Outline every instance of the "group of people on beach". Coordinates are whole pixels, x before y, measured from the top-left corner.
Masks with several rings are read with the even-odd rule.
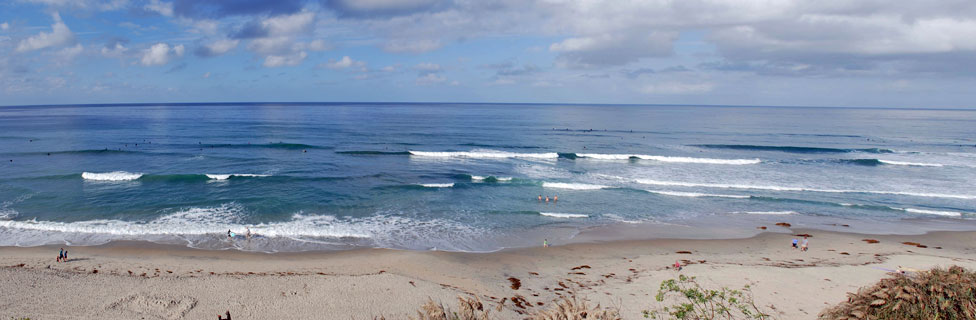
[[[250,240],[252,236],[252,234],[249,228],[250,227],[245,227],[246,229],[245,238],[248,240]],[[230,229],[227,232],[228,239],[233,240],[233,238],[237,236],[237,233],[232,232]]]
[[[58,262],[67,262],[68,260],[68,251],[63,248],[62,247],[56,260]]]
[[[538,197],[538,201],[540,202],[544,201],[547,203],[551,201],[554,202],[558,201],[558,195],[553,195],[553,196],[550,200],[550,198],[547,194],[544,198],[543,195],[539,195]]]
[[[793,238],[792,241],[792,248],[795,249],[799,249],[802,251],[807,251],[808,249],[809,240],[807,236],[804,236],[801,245],[800,243],[798,247],[798,243],[799,243],[797,238]]]

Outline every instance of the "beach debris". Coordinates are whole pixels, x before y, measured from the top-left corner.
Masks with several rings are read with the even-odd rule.
[[[515,304],[515,306],[521,309],[525,309],[528,307],[532,307],[532,304],[527,301],[523,296],[519,295],[514,296],[509,299]]]
[[[847,252],[841,252],[838,254],[845,255],[851,255]]]
[[[416,287],[415,283],[413,282],[415,281],[409,281],[410,284],[414,287]]]
[[[521,282],[520,279],[513,277],[509,277],[508,280],[510,281],[511,285],[510,287],[514,290],[518,290],[521,286]]]
[[[775,224],[775,225],[784,227],[788,228],[792,226],[790,223],[780,222],[778,223]]]
[[[902,242],[902,244],[913,246],[920,248],[928,248],[928,246],[915,242]]]
[[[572,270],[588,269],[592,268],[588,265],[580,265],[582,266],[578,266],[571,269]]]
[[[679,254],[692,254],[692,252],[690,251],[677,251],[674,253]]]
[[[812,238],[813,236],[809,234],[797,234],[794,236],[799,237],[807,237]]]
[[[538,276],[539,274],[540,273],[534,272],[527,272],[531,275]]]
[[[879,240],[871,239],[863,239],[861,240],[869,244],[875,244],[880,242]]]
[[[768,228],[765,226],[761,226],[757,227],[757,229],[765,230]]]

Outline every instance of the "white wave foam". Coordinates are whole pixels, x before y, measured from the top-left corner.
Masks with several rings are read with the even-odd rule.
[[[751,196],[743,195],[735,195],[713,194],[702,193],[686,192],[672,191],[652,190],[644,190],[651,193],[664,195],[684,197],[719,197],[724,198],[747,199]]]
[[[439,152],[417,151],[408,151],[412,156],[423,157],[448,158],[462,158],[485,159],[523,158],[538,159],[554,159],[558,158],[558,153],[518,153],[490,150],[479,150],[481,149],[464,152]]]
[[[960,212],[944,211],[926,210],[922,209],[904,208],[895,208],[898,209],[903,210],[907,212],[913,213],[924,214],[935,215],[950,216],[959,217],[962,215]]]
[[[900,161],[886,160],[879,159],[878,161],[885,164],[894,165],[912,166],[933,167],[942,167],[945,166],[941,164],[925,163],[903,162]]]
[[[630,224],[638,224],[643,223],[643,221],[637,220],[632,220],[626,219],[618,215],[614,214],[605,214],[604,216],[614,221],[619,222]]]
[[[682,157],[660,156],[633,154],[577,154],[578,157],[603,160],[627,160],[632,158],[636,158],[646,160],[651,160],[672,163],[685,163],[708,164],[740,165],[757,164],[762,161],[759,159],[724,159],[704,158]]]
[[[805,192],[840,193],[857,193],[880,194],[897,195],[923,197],[963,199],[976,199],[976,195],[950,194],[928,193],[893,191],[859,190],[831,189],[804,188],[798,187],[769,186],[753,185],[731,184],[695,183],[671,181],[662,181],[646,179],[634,179],[633,181],[640,184],[670,186],[693,187],[721,188],[728,189],[748,189],[759,190],[782,191]]]
[[[216,180],[226,180],[233,176],[234,177],[267,177],[271,175],[255,174],[205,174],[208,178]]]
[[[580,214],[562,213],[558,213],[540,212],[540,215],[558,218],[588,218],[589,216],[585,214]]]
[[[127,181],[139,179],[143,174],[141,173],[133,173],[122,171],[115,171],[113,172],[100,173],[86,172],[82,172],[82,178],[87,180],[108,181]]]
[[[788,215],[799,214],[798,212],[792,211],[748,211],[743,213],[746,213],[744,214],[763,215]]]
[[[491,176],[485,177],[487,176],[480,176],[474,175],[471,177],[472,181],[483,181],[489,178],[493,178],[497,181],[502,182],[510,181],[513,179],[510,177],[499,177]]]
[[[190,208],[145,222],[113,220],[92,220],[72,222],[39,221],[35,220],[25,221],[0,221],[0,227],[15,229],[80,234],[97,234],[139,238],[143,236],[160,235],[174,235],[181,236],[225,234],[228,229],[242,234],[248,225],[254,233],[270,237],[285,237],[294,236],[340,238],[368,238],[372,235],[352,221],[341,221],[333,216],[306,216],[299,214],[294,215],[290,221],[246,225],[239,222],[243,208],[235,203],[229,203],[218,207]]]
[[[574,190],[597,190],[601,189],[612,188],[610,186],[589,184],[571,183],[545,182],[544,182],[542,187],[549,188],[567,189]]]
[[[433,188],[449,188],[454,186],[454,183],[431,183],[427,184],[418,184],[424,187]]]

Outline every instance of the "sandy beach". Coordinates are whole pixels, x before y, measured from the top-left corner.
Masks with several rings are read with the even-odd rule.
[[[514,249],[491,253],[420,252],[377,249],[331,252],[287,253],[273,254],[202,250],[134,242],[118,242],[102,246],[69,248],[71,262],[55,263],[58,247],[0,247],[0,318],[27,317],[34,319],[207,319],[227,311],[239,319],[315,318],[371,319],[376,315],[398,320],[409,316],[429,298],[453,306],[457,296],[475,296],[494,309],[504,300],[496,316],[505,319],[519,318],[564,296],[575,296],[595,304],[618,308],[625,319],[642,318],[642,310],[664,306],[653,300],[661,281],[679,276],[679,272],[669,267],[678,259],[686,264],[680,274],[698,277],[702,285],[738,287],[751,283],[757,303],[781,319],[813,319],[825,307],[845,300],[845,293],[875,282],[899,266],[918,269],[954,265],[976,268],[972,247],[976,232],[938,232],[921,235],[867,235],[796,229],[791,233],[766,232],[750,238],[727,240],[649,240],[560,245],[547,248]],[[811,234],[810,250],[804,253],[789,247],[794,234]],[[913,241],[925,247],[902,244]],[[869,243],[863,239],[876,239],[879,243]]]

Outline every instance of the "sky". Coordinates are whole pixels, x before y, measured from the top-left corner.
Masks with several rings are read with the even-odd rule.
[[[275,0],[6,0],[0,3],[0,105],[244,101],[583,103],[976,108],[976,0],[820,0],[605,0]]]

